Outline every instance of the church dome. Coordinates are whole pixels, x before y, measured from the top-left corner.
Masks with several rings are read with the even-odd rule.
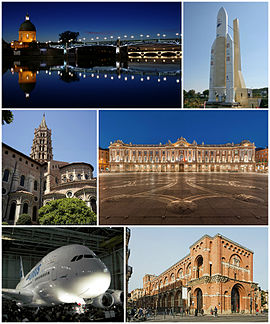
[[[26,15],[26,19],[21,25],[19,29],[19,31],[36,31],[36,27],[35,29],[34,23],[33,25],[29,19],[29,17],[30,16]]]

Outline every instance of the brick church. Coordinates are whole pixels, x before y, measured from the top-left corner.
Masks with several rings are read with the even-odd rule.
[[[37,223],[38,219],[38,209],[51,200],[65,198],[78,198],[82,200],[96,213],[96,178],[93,178],[93,167],[90,163],[80,162],[71,163],[53,160],[53,155],[51,135],[51,131],[46,125],[45,114],[39,126],[34,132],[33,144],[31,150],[30,157],[5,144],[2,144],[2,220],[12,225],[16,224],[18,219],[21,214],[30,214],[33,223]]]
[[[158,276],[154,275],[148,274],[143,277],[143,296],[137,301],[137,305],[140,306],[165,311],[173,310],[178,313],[181,309],[194,314],[195,310],[209,314],[216,306],[219,314],[242,313],[255,313],[256,308],[261,306],[261,297],[260,290],[257,284],[253,282],[253,251],[219,234],[212,237],[205,235],[193,244],[190,248],[189,254]]]

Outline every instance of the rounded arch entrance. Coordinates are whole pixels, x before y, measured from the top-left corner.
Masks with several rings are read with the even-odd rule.
[[[199,288],[198,288],[194,291],[195,303],[195,309],[196,309],[200,312],[203,307],[203,294],[201,289]]]
[[[240,312],[245,310],[245,306],[243,302],[243,298],[241,298],[245,296],[245,291],[244,287],[240,284],[236,284],[232,287],[231,294],[231,312],[234,313],[240,313]]]

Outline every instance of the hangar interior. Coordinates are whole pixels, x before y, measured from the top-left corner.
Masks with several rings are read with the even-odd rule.
[[[112,279],[110,289],[116,289],[123,290],[123,260],[124,256],[123,245],[123,228],[87,227],[74,227],[64,228],[54,227],[50,228],[46,227],[2,227],[2,287],[14,289],[20,280],[20,255],[22,258],[24,270],[24,274],[27,274],[45,255],[61,246],[73,244],[79,244],[84,245],[93,250],[98,257],[103,261],[110,271]]]

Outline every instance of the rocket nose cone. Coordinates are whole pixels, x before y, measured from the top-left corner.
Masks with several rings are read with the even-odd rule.
[[[221,7],[219,10],[218,15],[225,15],[223,14],[227,15],[227,13],[224,7]]]

